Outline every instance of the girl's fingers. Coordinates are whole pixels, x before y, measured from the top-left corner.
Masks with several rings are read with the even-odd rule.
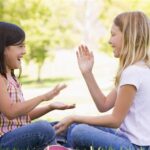
[[[88,53],[89,55],[89,50],[87,46],[85,46],[85,53],[87,54]]]
[[[79,56],[82,56],[82,49],[80,45],[78,49],[79,51]]]
[[[69,107],[75,107],[76,105],[77,104],[73,104],[69,105]]]
[[[68,86],[66,84],[60,85],[59,84],[55,86],[51,92],[55,95],[56,95],[62,90]]]
[[[60,134],[64,129],[63,125],[60,123],[56,123],[58,124],[54,125],[54,129],[56,130],[56,134]]]
[[[80,52],[76,51],[76,55],[79,60],[79,53]]]
[[[68,85],[64,84],[58,87],[59,91],[67,87],[67,86]]]
[[[64,131],[62,130],[64,129],[60,128],[56,130],[56,134],[58,135],[62,132]]]
[[[78,50],[79,48],[79,54],[81,54],[77,56],[86,56],[90,55],[90,53],[88,47],[85,45],[86,46],[83,45],[79,46]]]
[[[85,49],[84,45],[81,45],[82,55],[83,57],[85,54]]]
[[[65,109],[70,109],[75,108],[75,104],[70,104],[72,105],[67,105],[67,108]]]
[[[57,85],[54,89],[54,91],[58,92],[62,90],[68,86],[65,84],[62,85]]]
[[[91,56],[94,58],[93,52],[90,52]]]
[[[56,129],[60,128],[61,124],[60,123],[56,123],[58,124],[54,125],[54,129],[58,130]]]

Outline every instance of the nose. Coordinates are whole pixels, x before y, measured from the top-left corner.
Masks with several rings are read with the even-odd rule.
[[[108,41],[109,44],[112,45],[112,38],[110,37]]]
[[[109,44],[111,45],[112,44],[111,39],[111,37],[108,41]]]

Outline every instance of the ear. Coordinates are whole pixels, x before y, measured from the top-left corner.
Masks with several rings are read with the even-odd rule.
[[[5,47],[4,50],[4,56],[8,55],[9,49],[9,47]]]

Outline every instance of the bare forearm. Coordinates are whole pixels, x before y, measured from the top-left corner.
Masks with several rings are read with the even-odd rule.
[[[99,116],[72,116],[72,122],[82,123],[86,124],[95,125],[106,127],[115,128],[117,128],[121,125],[117,122],[119,122],[114,116],[110,114],[111,115]]]
[[[50,105],[49,105],[47,106],[46,106],[38,108],[33,109],[29,114],[29,115],[31,119],[32,120],[36,119],[44,115],[53,110],[54,110],[54,109],[50,107]]]
[[[93,72],[88,72],[90,73],[83,74],[84,79],[87,85],[91,95],[99,111],[103,111],[104,110],[104,106],[106,99],[105,95],[104,95],[98,86],[92,73]]]
[[[44,101],[44,97],[45,99],[44,95],[40,95],[42,96],[38,96],[29,100],[19,103],[16,103],[12,104],[11,109],[11,114],[10,112],[11,116],[9,116],[13,119],[14,118],[22,115],[26,115],[27,114],[31,111],[38,105],[43,101]]]

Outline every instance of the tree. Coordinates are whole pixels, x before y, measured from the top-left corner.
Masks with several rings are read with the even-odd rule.
[[[103,2],[101,8],[99,12],[99,19],[104,26],[106,31],[104,37],[100,39],[99,43],[100,47],[100,49],[107,53],[111,52],[111,48],[107,42],[109,38],[110,34],[110,30],[114,17],[120,13],[126,11],[135,11],[137,10],[142,11],[148,15],[149,17],[150,15],[150,11],[149,7],[150,5],[150,1],[148,0],[121,0],[123,1],[117,0],[103,0]]]
[[[52,49],[67,48],[74,47],[78,41],[79,33],[75,30],[73,18],[74,10],[73,6],[71,1],[61,0],[50,0],[52,1],[46,0],[25,0],[27,1],[19,0],[10,0],[4,1],[0,0],[0,6],[2,6],[0,19],[4,21],[15,23],[21,26],[25,31],[27,36],[26,40],[28,49],[28,52],[25,59],[28,64],[32,59],[38,66],[38,71],[37,80],[40,81],[40,75],[41,69],[46,58],[48,57],[52,58],[51,55]]]

